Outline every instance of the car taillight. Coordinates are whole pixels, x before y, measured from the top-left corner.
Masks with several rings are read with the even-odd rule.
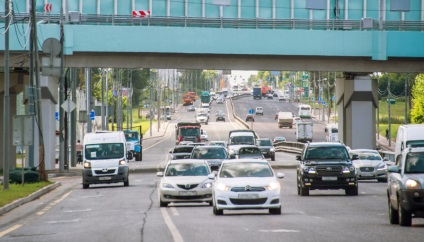
[[[182,136],[179,136],[178,140],[181,141],[182,141]]]

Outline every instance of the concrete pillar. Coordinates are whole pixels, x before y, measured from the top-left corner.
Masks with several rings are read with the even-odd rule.
[[[365,148],[370,149],[376,149],[376,109],[378,106],[378,85],[377,80],[372,80],[369,75],[361,73],[361,74],[350,73],[345,75],[345,77],[336,79],[336,102],[338,105],[338,111],[339,139],[348,146],[353,149]]]

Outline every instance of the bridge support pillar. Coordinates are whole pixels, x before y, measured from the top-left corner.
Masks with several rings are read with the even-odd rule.
[[[348,146],[353,149],[365,148],[370,149],[376,149],[376,109],[378,106],[378,85],[377,80],[373,80],[369,74],[365,73],[344,73],[344,78],[336,78],[336,102],[338,106],[338,111],[339,139]]]

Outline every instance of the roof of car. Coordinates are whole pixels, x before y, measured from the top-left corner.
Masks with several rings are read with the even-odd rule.
[[[239,162],[246,163],[264,163],[268,164],[270,163],[266,160],[262,159],[253,159],[245,158],[243,159],[233,159],[223,160],[221,165],[225,164],[226,163],[241,163]]]
[[[195,149],[226,149],[222,146],[210,145],[204,145],[200,146],[196,146]]]
[[[177,164],[194,163],[206,163],[207,165],[207,161],[202,159],[181,159],[177,160],[170,160],[169,159],[168,164]]]
[[[357,152],[364,153],[375,153],[379,154],[380,153],[376,150],[370,149],[352,149],[348,152],[353,153],[359,153]]]
[[[269,138],[259,138],[256,140],[272,140]]]
[[[313,143],[308,143],[306,144],[312,147],[330,147],[328,146],[337,147],[344,147],[346,146],[342,143],[336,142],[311,142]]]

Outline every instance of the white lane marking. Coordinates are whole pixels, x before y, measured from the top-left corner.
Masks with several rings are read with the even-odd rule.
[[[78,222],[81,220],[77,219],[73,219],[75,220],[70,220],[56,221],[51,221],[47,222],[48,224],[63,223],[69,223]]]
[[[297,230],[291,230],[281,229],[278,229],[274,230],[258,230],[261,232],[265,232],[269,233],[267,232],[276,233],[297,233],[301,231]]]
[[[145,151],[163,142],[168,139],[171,135],[172,132],[168,132],[167,131],[166,136],[164,139],[160,139],[160,141],[157,141],[159,142],[153,144],[150,146],[146,148],[143,148],[143,151]]]
[[[21,227],[23,225],[19,224],[17,224],[8,229],[1,232],[0,233],[0,237],[2,237],[7,234]]]
[[[175,216],[179,216],[179,213],[177,209],[175,208],[177,207],[170,207],[171,211],[174,217]]]
[[[181,235],[175,225],[172,221],[166,209],[167,208],[161,208],[161,212],[166,224],[168,227],[174,240],[174,242],[184,242],[184,241]]]
[[[93,210],[91,209],[83,209],[79,210],[71,210],[63,211],[66,213],[83,212],[88,212]]]
[[[66,198],[71,192],[71,191],[67,193],[63,195],[63,196],[56,200],[52,202],[47,206],[40,211],[35,214],[39,215],[42,215],[49,210],[49,209],[57,204]]]

